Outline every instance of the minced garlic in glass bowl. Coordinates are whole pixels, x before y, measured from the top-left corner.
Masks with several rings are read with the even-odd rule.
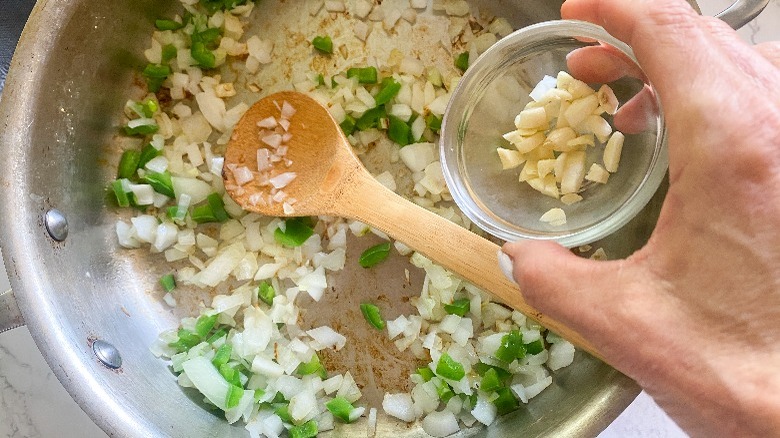
[[[631,49],[605,32],[601,27],[587,23],[563,20],[542,23],[519,30],[498,42],[473,63],[453,93],[442,126],[441,159],[447,184],[458,206],[480,228],[502,240],[534,239],[555,240],[568,248],[592,242],[615,232],[641,211],[659,187],[668,166],[664,125],[659,103],[644,80],[628,75],[619,78],[609,77],[607,83],[586,83],[569,74],[568,55],[579,48],[599,46],[627,64],[621,69],[642,76]],[[614,124],[613,113],[634,97],[652,100],[649,111],[641,112],[641,123],[631,122],[628,131]],[[592,62],[604,62],[600,56]]]

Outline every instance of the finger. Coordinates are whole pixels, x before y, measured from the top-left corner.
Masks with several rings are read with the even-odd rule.
[[[755,45],[754,49],[758,51],[760,54],[777,68],[780,69],[780,41],[772,41],[770,42],[766,42]]]
[[[659,111],[653,89],[646,85],[645,87],[621,107],[617,111],[614,116],[613,121],[615,128],[625,134],[637,134],[645,131],[649,128],[655,126]]]
[[[512,258],[515,278],[525,299],[538,310],[572,328],[589,340],[597,340],[608,337],[616,327],[608,323],[604,319],[613,309],[621,307],[614,304],[619,300],[620,281],[611,269],[621,262],[598,262],[578,257],[560,245],[550,242],[524,241],[504,244],[503,251]]]
[[[749,67],[748,70],[761,70],[750,66],[756,61],[741,50],[733,50],[737,45],[744,49],[744,44],[733,30],[726,29],[724,24],[718,20],[700,17],[685,0],[637,0],[633,1],[611,0],[566,0],[561,9],[563,18],[581,19],[601,25],[611,34],[632,47],[641,65],[663,99],[665,95],[676,96],[689,94],[691,85],[696,79],[690,72],[711,69],[712,65],[717,65],[725,71],[731,69]]]
[[[595,45],[580,48],[570,52],[567,58],[567,64],[570,74],[574,77],[588,83],[605,83],[612,82],[624,77],[629,76],[644,80],[644,75],[640,68],[613,47],[606,45]]]

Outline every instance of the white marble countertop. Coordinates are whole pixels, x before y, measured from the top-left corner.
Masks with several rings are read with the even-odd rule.
[[[69,396],[46,364],[26,328],[19,328],[0,335],[0,438],[51,438],[60,437],[105,438],[106,434],[95,425]],[[643,393],[598,437],[603,438],[633,437],[674,438],[687,436],[677,426],[654,402],[651,397]],[[740,35],[749,42],[756,43],[780,39],[780,0],[772,0],[760,17],[740,30]],[[702,8],[705,14],[714,14],[728,6],[732,0],[700,0]],[[9,287],[5,269],[0,271],[0,290],[5,290]]]

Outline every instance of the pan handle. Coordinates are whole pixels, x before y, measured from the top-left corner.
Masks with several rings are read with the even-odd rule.
[[[727,24],[734,29],[739,29],[757,17],[765,8],[768,4],[770,0],[736,0],[733,4],[726,9],[715,16]]]
[[[19,327],[24,325],[24,320],[16,301],[13,291],[10,289],[0,294],[0,333]]]

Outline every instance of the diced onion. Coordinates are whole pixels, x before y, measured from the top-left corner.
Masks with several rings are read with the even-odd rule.
[[[475,419],[484,425],[487,426],[491,425],[494,422],[497,415],[497,409],[495,405],[482,396],[479,396],[476,404],[474,408],[471,412]]]
[[[240,186],[244,185],[254,179],[254,175],[250,169],[244,166],[235,168],[232,172],[236,183]]]
[[[425,432],[434,437],[446,437],[459,431],[460,427],[457,419],[453,413],[445,410],[446,411],[432,412],[425,417],[422,422],[422,427]]]
[[[384,396],[382,406],[385,413],[393,417],[408,423],[413,422],[416,418],[413,401],[411,397],[408,393],[402,393],[394,394],[386,393]]]
[[[339,351],[346,343],[346,338],[328,326],[323,326],[306,331],[306,332],[315,342],[315,349],[320,350],[328,348],[333,348]]]
[[[273,186],[274,188],[279,189],[283,188],[290,184],[298,175],[294,172],[286,172],[278,175],[269,179],[269,181]]]

